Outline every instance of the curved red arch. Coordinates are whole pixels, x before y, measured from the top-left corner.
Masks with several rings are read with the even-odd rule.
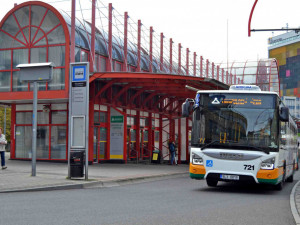
[[[48,12],[48,10],[52,11],[54,14],[59,20],[64,32],[65,38],[65,88],[65,93],[68,94],[69,82],[69,75],[68,75],[70,59],[70,36],[67,24],[65,20],[61,14],[57,9],[50,5],[46,3],[39,1],[28,1],[15,6],[6,14],[0,22],[0,29],[8,18],[9,16],[14,14],[14,12],[23,7],[27,6],[31,7],[33,5],[41,6],[47,9],[46,12]],[[34,43],[35,44],[38,42]]]
[[[258,1],[259,0],[255,0],[254,4],[253,5],[252,10],[251,10],[248,22],[248,37],[252,36],[251,35],[251,22],[253,13],[255,8]]]

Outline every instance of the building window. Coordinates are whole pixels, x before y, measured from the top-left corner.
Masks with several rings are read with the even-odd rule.
[[[14,11],[8,17],[0,29],[0,75],[4,75],[0,77],[0,92],[17,91],[30,91],[30,86],[28,83],[20,81],[19,69],[15,67],[19,64],[28,63],[51,62],[55,63],[54,72],[54,80],[47,85],[46,83],[39,84],[39,90],[61,90],[65,88],[65,35],[62,25],[56,15],[50,10],[42,6],[31,5],[29,6],[25,6]],[[11,61],[13,63],[12,68],[10,65]]]
[[[37,115],[37,159],[57,159],[66,160],[66,154],[67,150],[66,146],[67,140],[67,111],[63,109],[58,111],[57,108],[65,108],[64,104],[53,104],[53,108],[56,110],[47,111],[43,111],[39,110]],[[25,105],[17,105],[16,120],[15,146],[16,158],[30,158],[31,154],[32,144],[31,146],[32,138],[32,111]],[[44,105],[38,105],[39,109]],[[50,110],[52,105],[49,105]],[[19,110],[25,110],[23,111],[17,111]]]

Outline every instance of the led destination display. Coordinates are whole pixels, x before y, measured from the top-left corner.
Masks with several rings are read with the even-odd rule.
[[[202,93],[196,97],[200,99],[195,100],[203,103],[202,104],[202,105],[210,107],[219,107],[226,108],[230,107],[234,108],[238,107],[239,108],[274,108],[275,106],[275,102],[276,96],[274,95],[260,95],[260,96],[253,94],[222,94],[224,93],[216,94]]]

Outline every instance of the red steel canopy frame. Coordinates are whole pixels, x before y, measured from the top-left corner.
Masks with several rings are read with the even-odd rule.
[[[175,119],[178,119],[178,161],[179,164],[181,161],[181,119],[181,106],[185,99],[195,97],[195,91],[185,87],[187,85],[199,90],[209,89],[212,90],[221,90],[228,89],[228,86],[216,80],[202,77],[189,77],[177,75],[173,75],[146,73],[112,73],[106,72],[104,73],[95,73],[90,78],[90,106],[90,132],[92,132],[93,120],[93,104],[99,104],[109,106],[120,110],[120,107],[125,112],[129,109],[132,110],[137,110],[137,121],[136,141],[136,151],[143,155],[144,149],[141,149],[140,138],[140,126],[138,125],[140,120],[140,111],[145,111],[150,114],[149,119],[154,114],[159,114],[160,118],[159,133],[160,131],[159,149],[166,147],[166,143],[162,141],[162,133],[166,132],[162,125],[162,118],[168,118],[169,136],[175,140]],[[127,133],[124,129],[125,138],[124,139],[124,159],[127,160],[127,147],[126,143],[127,137]],[[147,143],[153,143],[154,138],[151,131]],[[187,118],[186,123],[186,137],[188,139],[189,121]],[[151,155],[154,146],[150,144],[148,144],[148,149]],[[92,150],[93,144],[92,137],[90,137],[89,146]],[[186,154],[188,157],[188,141],[186,141]],[[126,114],[124,113],[126,123],[127,123]],[[95,87],[102,87],[98,89]],[[125,129],[127,126],[125,123]]]

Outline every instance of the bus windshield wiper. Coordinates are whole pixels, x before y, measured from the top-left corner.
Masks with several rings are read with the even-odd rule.
[[[264,153],[268,154],[271,153],[267,150],[256,146],[250,145],[244,145],[246,146],[242,145],[239,147],[251,148],[255,149],[259,151],[266,152]]]
[[[219,140],[215,140],[211,142],[206,144],[203,146],[202,146],[201,150],[203,150],[209,146],[215,143],[221,141]]]

